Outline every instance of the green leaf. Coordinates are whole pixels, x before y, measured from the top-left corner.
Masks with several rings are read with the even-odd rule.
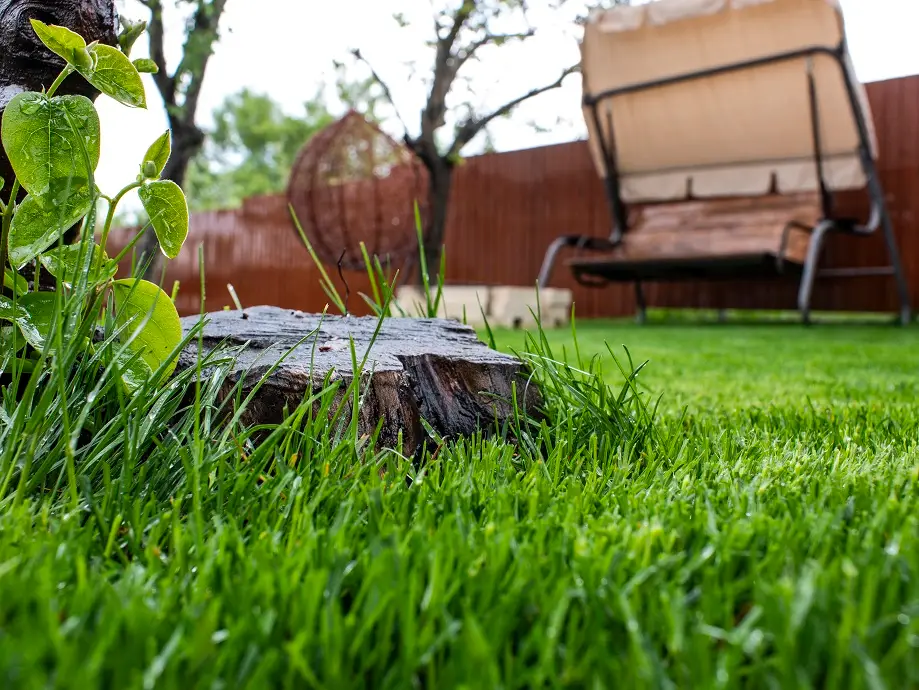
[[[32,292],[19,299],[19,306],[24,313],[16,319],[16,323],[28,343],[37,350],[42,350],[51,333],[56,317],[56,292]]]
[[[14,303],[12,299],[2,295],[0,295],[0,319],[8,321],[15,322],[25,315],[20,303]]]
[[[116,48],[105,44],[96,44],[90,49],[96,58],[94,69],[78,69],[85,79],[101,92],[128,106],[142,108],[146,107],[145,93],[139,72],[126,55]]]
[[[13,322],[29,344],[38,350],[42,350],[46,339],[54,322],[54,303],[55,293],[45,292],[34,292],[23,296],[15,303],[7,297],[0,295],[0,319]]]
[[[171,259],[177,256],[188,234],[189,224],[188,208],[184,194],[179,186],[170,180],[160,180],[147,183],[138,189],[138,195],[151,222],[164,255]]]
[[[116,282],[113,286],[117,311],[115,319],[116,326],[125,327],[120,336],[120,340],[127,345],[127,351],[120,354],[123,368],[122,377],[127,387],[132,390],[143,385],[169,357],[181,339],[181,327],[176,310],[168,295],[153,284],[142,280],[127,279]],[[164,377],[170,375],[176,366],[174,360],[165,367]],[[141,331],[134,335],[139,327]]]
[[[116,308],[115,323],[117,327],[125,326],[120,336],[121,343],[126,343],[130,353],[139,353],[138,361],[143,363],[144,367],[130,367],[121,375],[130,390],[139,387],[169,359],[182,338],[182,330],[177,310],[167,294],[156,285],[148,281],[133,279],[124,279],[113,282],[113,289]],[[174,371],[176,363],[174,357],[163,372],[164,379]]]
[[[88,276],[87,283],[92,285],[107,281],[114,277],[118,269],[117,264],[109,258],[99,245],[93,244],[91,251],[87,251],[79,244],[61,246],[44,253],[40,257],[41,263],[50,274],[69,287],[76,282],[77,278],[85,272]]]
[[[146,58],[140,58],[133,61],[133,64],[139,73],[144,73],[155,74],[159,72],[159,67],[152,59]]]
[[[9,233],[9,260],[14,267],[19,268],[55,243],[65,231],[82,219],[91,209],[94,197],[86,181],[75,181],[79,186],[69,187],[70,181],[54,182],[52,193],[42,196],[28,195],[17,209],[13,217]]]
[[[136,22],[126,19],[123,16],[119,18],[122,26],[122,30],[118,36],[118,41],[122,51],[126,56],[130,54],[134,44],[146,29],[147,24],[144,20]]]
[[[171,154],[171,135],[169,129],[153,142],[146,152],[143,159],[144,163],[149,161],[155,164],[156,173],[153,177],[159,176],[162,172]]]
[[[100,159],[101,149],[101,132],[100,119],[92,101],[84,96],[78,95],[64,95],[51,98],[53,112],[63,115],[68,126],[64,141],[52,141],[53,146],[58,147],[73,144],[72,156],[65,151],[62,158],[53,150],[51,158],[56,172],[57,165],[72,160],[77,162],[65,175],[70,176],[85,168],[85,158],[89,158],[91,170],[95,171]],[[57,177],[63,175],[52,175]],[[88,174],[84,177],[89,178]]]
[[[18,328],[14,326],[4,326],[0,328],[0,357],[5,358],[15,355],[25,347],[26,341],[22,336]]]
[[[15,96],[6,107],[0,127],[0,139],[20,184],[32,195],[41,195],[48,193],[52,180],[73,177],[88,179],[98,164],[100,155],[100,120],[92,103],[87,97],[70,95],[48,98],[43,93],[23,92]],[[86,157],[88,155],[91,170],[87,170]]]
[[[30,22],[36,34],[45,46],[76,68],[90,68],[92,60],[87,51],[86,41],[78,34],[63,26],[49,25],[33,18]]]
[[[28,281],[16,272],[10,269],[5,269],[3,275],[3,285],[8,289],[15,292],[17,294],[25,294],[28,290]]]

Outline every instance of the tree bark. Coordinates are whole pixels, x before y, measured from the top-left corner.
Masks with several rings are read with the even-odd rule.
[[[117,47],[117,14],[113,0],[0,0],[0,116],[11,99],[21,91],[39,91],[50,86],[65,65],[64,61],[45,47],[35,34],[29,20],[34,18],[49,24],[64,26],[80,34],[89,42],[96,41]],[[58,89],[58,94],[78,94],[94,99],[99,95],[80,74],[72,74]],[[6,199],[10,192],[14,175],[5,153],[0,150],[0,175],[5,181],[0,190],[0,198]],[[24,198],[26,192],[21,189],[17,200]]]
[[[182,188],[191,161],[201,148],[205,139],[205,133],[193,122],[170,117],[169,121],[173,143],[172,153],[160,177],[173,181]]]
[[[423,249],[430,282],[436,284],[443,248],[449,204],[453,178],[453,165],[438,156],[433,165],[427,165],[429,173],[429,199],[430,217]],[[418,285],[424,284],[420,266],[415,280]]]

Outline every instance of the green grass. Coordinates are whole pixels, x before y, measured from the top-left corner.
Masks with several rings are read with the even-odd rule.
[[[640,379],[648,391],[661,396],[662,407],[671,411],[687,405],[696,413],[781,406],[802,409],[809,404],[820,406],[872,406],[915,405],[919,400],[919,330],[913,327],[905,329],[881,325],[825,324],[817,326],[767,323],[750,324],[674,323],[669,319],[660,319],[639,327],[623,321],[576,322],[577,336],[583,352],[601,354],[608,365],[613,362],[605,344],[609,344],[617,357],[625,358],[627,348],[637,362],[649,361]],[[496,332],[499,346],[508,350],[524,348],[525,336],[519,332]],[[557,330],[549,332],[548,341],[555,347],[571,346],[571,330]]]
[[[134,402],[84,399],[91,380],[73,382],[65,401],[51,393],[15,438],[0,430],[0,479],[11,477],[0,497],[0,687],[213,688],[613,688],[902,688],[919,687],[919,404],[915,398],[919,331],[875,326],[722,326],[579,323],[581,370],[598,354],[592,376],[553,364],[563,353],[575,361],[570,332],[552,332],[527,346],[548,402],[544,424],[515,428],[516,441],[472,439],[449,446],[417,466],[389,451],[375,452],[349,432],[334,439],[320,412],[278,429],[257,449],[244,429],[215,427],[217,376],[188,403],[164,410],[192,387],[187,379],[167,396]],[[52,416],[63,405],[77,412],[91,404],[94,440],[76,446],[72,480]],[[625,343],[636,363],[651,360],[637,378],[647,391],[641,404],[604,346],[606,340],[619,357]],[[520,347],[521,333],[497,333],[501,348]],[[646,410],[663,394],[653,425]],[[16,404],[6,395],[3,411],[12,416]]]

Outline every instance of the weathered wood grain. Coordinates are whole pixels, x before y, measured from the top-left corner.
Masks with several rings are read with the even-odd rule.
[[[372,347],[360,381],[368,387],[359,411],[360,433],[370,435],[382,419],[381,446],[397,448],[402,433],[401,452],[412,456],[426,439],[422,418],[442,437],[457,437],[491,429],[507,420],[513,412],[510,402],[515,385],[518,399],[528,413],[537,415],[540,399],[536,385],[527,381],[521,361],[493,350],[480,341],[473,329],[455,321],[440,319],[386,318]],[[324,316],[264,306],[241,310],[209,313],[202,335],[205,354],[221,345],[244,346],[224,389],[225,397],[241,379],[247,394],[280,358],[287,356],[257,393],[242,418],[246,424],[279,423],[287,410],[294,410],[305,397],[321,389],[328,375],[341,382],[339,397],[355,377],[350,344],[352,339],[359,362],[368,350],[378,321],[372,317]],[[198,351],[195,341],[180,355],[179,368],[195,366]],[[182,319],[186,333],[198,323],[199,316]],[[340,402],[350,408],[350,401],[340,396]]]

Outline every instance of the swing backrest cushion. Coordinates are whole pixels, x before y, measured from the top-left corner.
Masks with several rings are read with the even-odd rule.
[[[769,64],[620,95],[600,101],[596,107],[601,129],[608,135],[607,109],[612,119],[622,199],[627,202],[673,201],[692,198],[802,193],[818,190],[807,69],[813,69],[817,98],[824,178],[830,191],[864,188],[866,179],[859,153],[861,139],[845,81],[847,76],[866,124],[868,154],[875,157],[877,147],[869,105],[862,85],[855,78],[847,52],[841,62],[827,53]],[[581,46],[584,95],[596,95],[603,91],[813,47],[834,50],[845,43],[844,21],[837,0],[661,0],[591,13]],[[589,106],[584,107],[590,147],[599,174],[606,175],[598,135]]]

